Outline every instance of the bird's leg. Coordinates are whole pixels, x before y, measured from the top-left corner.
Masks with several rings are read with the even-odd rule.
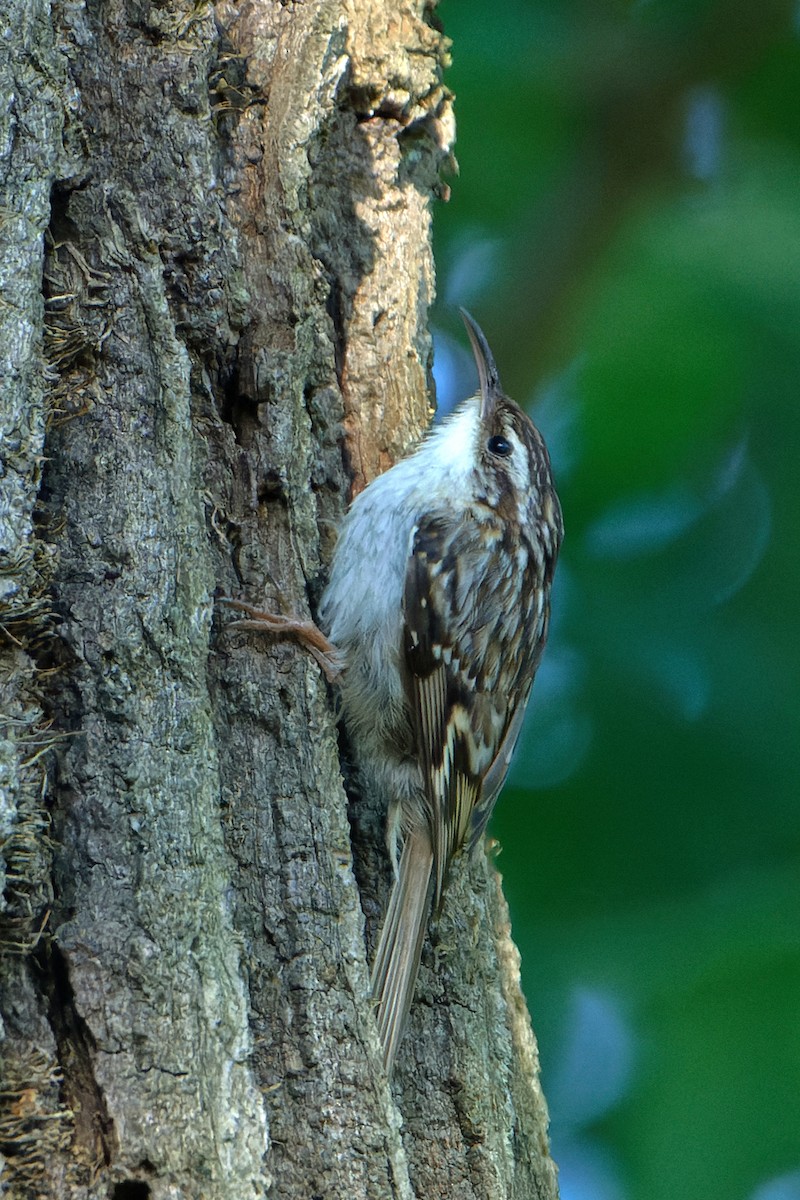
[[[227,597],[219,597],[221,602],[246,614],[246,618],[231,623],[228,628],[261,632],[293,637],[310,652],[319,664],[330,683],[334,684],[340,681],[342,667],[341,654],[313,621],[286,616],[261,610],[245,602]]]

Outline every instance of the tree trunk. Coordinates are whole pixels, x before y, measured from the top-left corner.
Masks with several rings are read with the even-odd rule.
[[[536,1055],[498,877],[483,857],[462,873],[427,948],[410,1026],[391,1085],[384,1076],[368,996],[368,959],[390,883],[381,825],[385,798],[353,796],[348,816],[332,698],[318,667],[298,646],[228,629],[220,593],[304,615],[313,610],[347,494],[392,462],[427,424],[430,343],[424,322],[433,291],[430,214],[452,138],[450,99],[440,80],[448,48],[423,1],[208,4],[179,0],[13,0],[0,70],[3,424],[0,596],[4,605],[0,695],[5,716],[0,834],[6,872],[1,984],[6,1037],[0,1137],[9,1197],[221,1200],[225,1198],[556,1197]]]

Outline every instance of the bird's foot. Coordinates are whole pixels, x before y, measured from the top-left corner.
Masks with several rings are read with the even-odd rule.
[[[232,622],[227,628],[252,631],[293,637],[310,652],[322,669],[329,682],[333,684],[340,682],[342,667],[341,656],[336,646],[330,641],[313,621],[267,612],[245,602],[228,597],[220,597],[220,602],[245,614],[245,618]]]

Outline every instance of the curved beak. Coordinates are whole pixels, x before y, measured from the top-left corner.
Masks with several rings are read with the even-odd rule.
[[[502,394],[497,367],[485,336],[477,323],[464,307],[459,309],[470,339],[480,381],[481,399],[480,417],[483,422],[488,422],[492,417],[497,398]]]

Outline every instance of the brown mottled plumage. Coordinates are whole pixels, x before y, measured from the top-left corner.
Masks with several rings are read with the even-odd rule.
[[[389,844],[397,875],[373,966],[372,987],[386,1066],[391,1069],[413,995],[430,908],[440,906],[448,873],[459,852],[480,842],[509,765],[548,630],[550,589],[563,528],[544,441],[526,414],[502,392],[491,351],[475,321],[463,313],[480,375],[480,394],[464,402],[406,458],[376,480],[356,499],[345,521],[320,610],[322,624],[341,656],[343,712],[364,786],[387,800]]]

